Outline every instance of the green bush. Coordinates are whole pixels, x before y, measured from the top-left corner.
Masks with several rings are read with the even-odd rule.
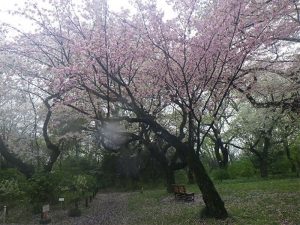
[[[67,200],[67,202],[71,203],[75,203],[75,208],[78,208],[78,203],[80,199],[91,196],[95,190],[96,188],[96,180],[93,176],[80,174],[82,175],[79,175],[67,176],[61,184],[60,187],[60,191],[62,194]]]
[[[18,204],[26,199],[25,191],[24,190],[28,184],[24,175],[23,175],[15,169],[5,169],[0,171],[0,202],[3,204],[11,206]]]
[[[53,203],[57,202],[57,200],[60,194],[59,184],[62,179],[62,174],[56,173],[37,173],[30,179],[29,180],[29,186],[27,190],[27,194],[30,199],[30,201],[33,206],[33,211],[38,214],[41,210],[42,205],[46,203]]]
[[[182,170],[178,170],[174,171],[175,181],[178,184],[184,184],[188,183],[187,174],[185,170],[181,169]]]
[[[17,180],[12,179],[10,180],[1,180],[0,183],[0,202],[6,205],[13,205],[18,202],[23,201],[21,200],[25,199],[25,192],[22,191],[19,185]]]
[[[284,174],[289,173],[291,168],[291,164],[290,162],[285,155],[283,156],[282,156],[274,158],[274,159],[270,165],[270,169],[272,174],[276,175],[277,174]]]
[[[16,169],[8,168],[10,169],[1,169],[0,172],[0,180],[13,180],[11,179],[18,181],[19,183],[26,182],[26,177]]]
[[[248,177],[251,177],[255,175],[255,169],[251,161],[250,160],[245,158],[246,159],[240,159],[236,161],[235,161],[228,166],[228,171],[230,178]]]
[[[215,180],[221,180],[219,181],[225,180],[230,178],[228,171],[225,169],[216,169],[212,171],[211,174],[212,178]]]

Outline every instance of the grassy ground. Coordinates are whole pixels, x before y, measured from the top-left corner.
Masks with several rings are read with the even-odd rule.
[[[223,224],[258,225],[273,225],[277,224],[288,225],[300,225],[300,179],[282,179],[278,180],[268,180],[244,181],[238,180],[219,182],[216,186],[220,193],[224,201],[230,216],[227,220],[221,221],[210,219],[199,219],[200,208],[204,206],[199,190],[195,185],[187,186],[187,191],[196,193],[196,201],[193,203],[185,203],[175,202],[173,196],[166,193],[164,189],[151,190],[140,193],[134,193],[130,196],[128,206],[130,218],[127,224],[134,225],[152,225],[157,224],[161,225],[198,224],[212,224],[219,225]]]

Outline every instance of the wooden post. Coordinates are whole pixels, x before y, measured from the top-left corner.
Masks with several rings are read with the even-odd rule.
[[[42,212],[41,217],[40,224],[47,224],[51,222],[51,219],[50,219],[48,214],[50,210],[50,208],[49,203],[48,205],[44,205],[42,208]]]
[[[88,208],[88,205],[89,201],[87,200],[89,200],[87,196],[85,199],[85,207]]]
[[[7,207],[8,206],[4,206],[3,217],[3,223],[7,222],[6,221]]]
[[[64,198],[60,197],[62,198],[59,198],[59,202],[61,203],[61,208],[63,211],[64,207]]]

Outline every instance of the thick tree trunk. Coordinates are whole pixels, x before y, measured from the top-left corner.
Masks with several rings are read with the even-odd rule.
[[[224,144],[222,140],[220,135],[220,131],[217,129],[213,127],[212,127],[215,137],[215,144],[214,149],[216,158],[218,162],[219,168],[224,169],[226,169],[228,165],[229,152],[227,147]],[[220,152],[221,149],[221,153]],[[222,155],[220,154],[222,153]]]
[[[171,163],[168,160],[162,148],[155,142],[151,142],[153,143],[147,143],[148,150],[149,150],[151,154],[160,164],[164,169],[166,181],[167,192],[169,193],[173,193],[173,189],[172,184],[175,184],[175,180],[174,171],[185,168],[186,167],[186,163],[184,162],[178,162],[174,159],[177,159],[177,157],[174,158]]]
[[[6,161],[16,168],[23,174],[28,178],[29,178],[33,175],[34,171],[34,167],[31,165],[25,163],[15,155],[9,151],[8,147],[6,146],[1,137],[0,138],[0,153]]]
[[[291,172],[296,173],[296,166],[292,158],[291,159],[289,144],[288,146],[288,142],[286,139],[283,144],[284,144],[284,148],[288,159],[291,165]]]
[[[44,167],[44,171],[47,172],[51,172],[52,169],[54,164],[57,160],[60,154],[60,151],[53,151],[49,154],[51,154],[49,160],[45,166]]]
[[[173,193],[173,186],[171,185],[175,184],[175,180],[174,171],[170,166],[166,168],[166,178],[167,192],[169,193]]]
[[[300,177],[300,161],[296,161],[297,166],[296,167],[296,176],[299,177]]]
[[[268,164],[265,160],[261,160],[259,161],[260,165],[259,164],[260,174],[263,179],[264,178],[268,177]]]
[[[50,151],[50,158],[48,162],[44,167],[44,171],[47,172],[51,172],[52,168],[54,164],[57,160],[60,154],[61,153],[58,145],[52,143],[48,135],[48,125],[50,121],[51,115],[52,114],[50,105],[49,105],[48,101],[52,99],[55,95],[51,96],[50,96],[44,100],[44,103],[48,110],[44,123],[43,128],[43,136],[47,147]],[[6,160],[8,162],[14,166],[15,167],[28,178],[32,176],[34,172],[34,167],[31,165],[25,163],[21,160],[15,155],[10,152],[9,151],[7,147],[3,141],[0,136],[0,153]]]
[[[175,147],[178,153],[180,158],[187,159],[189,166],[193,172],[195,176],[196,182],[201,190],[203,199],[206,206],[203,212],[203,216],[211,217],[221,219],[228,217],[228,214],[224,206],[224,202],[223,202],[214,185],[207,173],[202,163],[193,148],[189,148],[189,145],[182,143],[179,138],[175,136],[170,133],[159,124],[148,116],[143,113],[141,115],[154,132],[155,132],[163,139],[171,145]]]
[[[193,171],[189,168],[188,169],[187,173],[188,179],[188,184],[194,184],[195,183]]]
[[[219,219],[223,219],[228,217],[228,214],[223,202],[214,185],[212,181],[208,175],[202,163],[199,158],[196,154],[193,149],[189,149],[188,160],[189,167],[193,170],[197,184],[202,193],[202,197],[204,201],[205,205],[205,209],[203,210],[202,215],[204,217],[213,217]]]
[[[270,135],[271,134],[264,136],[264,142],[263,151],[259,160],[260,166],[260,173],[262,178],[264,178],[268,177],[268,166],[269,150],[271,146],[271,142]],[[270,133],[270,131],[268,132]]]
[[[216,140],[214,144],[214,150],[217,162],[219,167],[222,168],[222,158],[219,150],[220,148],[220,147],[217,140]]]
[[[222,161],[221,168],[227,169],[229,160],[229,153],[228,148],[223,145],[225,144],[222,144],[221,149],[222,154],[223,158],[222,158],[223,160]]]
[[[217,142],[216,141],[214,149],[215,151],[215,155],[218,162],[218,165],[220,169],[227,169],[228,165],[229,157],[229,153],[227,148],[225,148],[221,143],[221,145]],[[221,157],[220,151],[221,150],[222,155]]]
[[[46,106],[48,111],[47,112],[45,120],[43,126],[43,130],[42,128],[44,140],[48,149],[50,150],[50,156],[49,160],[45,166],[44,167],[44,171],[47,172],[51,172],[52,169],[54,164],[57,160],[61,152],[59,148],[58,144],[56,144],[52,143],[48,134],[48,127],[51,117],[52,113],[51,108],[48,102],[50,97],[48,97],[47,100],[44,101],[45,106]]]

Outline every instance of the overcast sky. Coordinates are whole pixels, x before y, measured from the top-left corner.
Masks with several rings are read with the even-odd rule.
[[[20,5],[24,4],[25,0],[0,0],[0,9],[3,11],[7,10],[14,9],[16,5]],[[130,5],[128,0],[108,0],[110,7],[114,9],[114,10],[118,10],[122,7],[123,7],[127,8],[131,6]],[[38,2],[40,1],[38,0],[34,0]],[[41,2],[44,0],[40,0]],[[74,0],[76,1],[78,0]]]
[[[30,24],[25,22],[23,18],[22,21],[20,18],[13,16],[9,15],[8,12],[10,10],[14,10],[17,6],[21,6],[24,5],[25,0],[0,0],[0,22],[12,23],[13,24],[19,26],[19,25],[27,27],[30,29]],[[108,0],[110,8],[114,10],[119,10],[122,8],[120,7],[129,8],[130,6],[129,1],[127,0]],[[41,1],[42,3],[42,0],[34,0],[38,2]],[[77,0],[79,1],[81,0]]]
[[[21,6],[24,4],[25,0],[0,0],[0,23],[3,22],[12,24],[15,26],[22,26],[22,27],[30,30],[31,25],[22,18],[22,19],[15,16],[12,16],[7,13],[8,12],[6,11],[13,10],[17,7],[17,5]],[[111,10],[118,11],[123,7],[124,8],[130,8],[130,5],[128,0],[108,0],[108,3]],[[167,18],[171,18],[172,16],[172,11],[169,6],[165,3],[165,0],[158,0],[158,3],[159,7],[165,11],[165,17]],[[41,2],[43,0],[34,0],[38,2],[40,1]],[[77,1],[81,1],[79,0],[74,0]]]

